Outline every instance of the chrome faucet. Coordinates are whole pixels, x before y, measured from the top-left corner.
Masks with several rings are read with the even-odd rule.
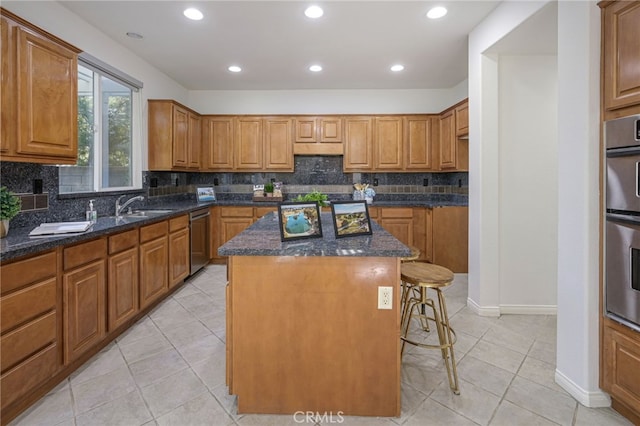
[[[120,217],[122,215],[122,211],[132,203],[135,201],[142,201],[144,200],[144,196],[136,196],[126,201],[121,206],[120,201],[127,195],[122,195],[116,200],[115,209],[115,215],[116,217]]]

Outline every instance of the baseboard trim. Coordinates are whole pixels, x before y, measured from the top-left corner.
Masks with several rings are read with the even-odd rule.
[[[511,314],[534,315],[557,315],[557,305],[500,305],[500,314]]]
[[[594,391],[588,391],[583,389],[557,369],[555,370],[555,381],[560,386],[582,405],[591,408],[611,407],[611,399],[609,395],[602,390]]]
[[[500,317],[500,308],[496,306],[492,307],[483,307],[479,305],[473,300],[469,297],[467,300],[467,305],[472,311],[478,315],[482,316],[493,317]]]

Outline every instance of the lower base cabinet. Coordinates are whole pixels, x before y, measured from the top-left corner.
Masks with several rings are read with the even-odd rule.
[[[185,215],[169,220],[169,259],[168,263],[169,267],[169,288],[173,288],[190,275],[190,247],[189,224],[189,217]]]
[[[613,401],[612,406],[626,416],[636,424],[640,424],[640,333],[634,331],[608,319],[604,319],[602,338],[602,350],[601,387],[611,395]]]
[[[464,273],[468,272],[468,207],[456,206],[446,206],[432,208],[432,234],[433,256],[432,263],[446,267],[456,273]]]
[[[108,332],[113,331],[133,317],[139,312],[139,265],[138,242],[138,230],[134,229],[109,237],[108,241],[109,247],[108,272]]]
[[[140,306],[143,309],[150,305],[168,291],[168,224],[167,221],[145,226],[140,229]]]
[[[69,364],[105,338],[106,328],[105,298],[106,294],[106,239],[99,239],[64,249],[63,299],[64,340],[64,358],[65,364]]]

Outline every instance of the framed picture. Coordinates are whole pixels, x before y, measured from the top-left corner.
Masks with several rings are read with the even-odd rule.
[[[205,202],[216,201],[215,191],[214,191],[213,187],[198,187],[197,190],[197,201],[200,202]]]
[[[372,235],[370,219],[367,204],[364,200],[362,201],[332,201],[331,205],[332,215],[336,238],[364,235]]]
[[[319,206],[317,202],[293,202],[278,204],[278,213],[281,242],[307,238],[315,238],[322,237],[322,231]]]

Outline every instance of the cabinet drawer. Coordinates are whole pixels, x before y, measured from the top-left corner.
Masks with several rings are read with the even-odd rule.
[[[220,217],[253,217],[253,207],[222,207],[220,211]]]
[[[189,223],[189,216],[185,215],[179,217],[170,219],[169,224],[169,231],[172,232],[188,227]]]
[[[107,244],[106,239],[98,239],[89,242],[70,247],[64,249],[64,269],[67,270],[71,269],[104,257],[107,250]]]
[[[28,323],[2,336],[0,341],[1,367],[2,372],[6,371],[33,354],[56,341],[57,336],[56,329],[57,319],[56,311],[53,311]]]
[[[380,208],[380,217],[384,219],[385,218],[413,218],[413,208]]]
[[[164,221],[154,224],[145,226],[140,228],[140,243],[142,243],[158,238],[167,234],[168,230],[168,222]]]
[[[56,277],[57,261],[56,252],[49,252],[44,254],[20,261],[8,264],[3,264],[0,270],[0,282],[1,294],[4,295],[9,292],[50,277]]]
[[[277,207],[257,207],[255,210],[256,214],[255,216],[257,220],[258,219],[259,219],[271,212],[277,211]]]
[[[0,378],[0,406],[4,408],[18,399],[44,381],[55,374],[58,369],[59,364],[58,359],[58,349],[57,344],[53,343],[24,362],[18,365],[4,374]]]
[[[138,243],[138,232],[137,228],[132,230],[128,231],[109,237],[108,244],[109,250],[109,254],[114,254],[133,247],[136,247]]]
[[[35,285],[15,292],[7,296],[0,298],[0,318],[1,322],[0,331],[3,332],[12,328],[55,308],[56,306],[56,286],[57,280],[55,277]]]

